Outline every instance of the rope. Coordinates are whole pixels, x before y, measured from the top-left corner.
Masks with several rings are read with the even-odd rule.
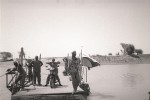
[[[5,74],[6,76],[6,73],[2,75],[1,74],[0,78],[4,76]]]

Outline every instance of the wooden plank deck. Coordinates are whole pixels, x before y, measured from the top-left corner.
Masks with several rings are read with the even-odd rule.
[[[44,94],[42,95],[47,94],[54,94],[52,95],[57,94],[72,94],[72,86],[70,85],[65,85],[63,86],[58,86],[55,88],[50,88],[50,86],[45,86],[47,87],[43,86],[34,86],[36,87],[32,86],[28,87],[23,90],[24,91],[20,91],[14,95],[17,95],[15,96],[20,95],[33,95]],[[76,94],[82,93],[86,93],[80,88],[79,87]]]
[[[32,86],[28,88],[27,87],[24,91],[20,91],[14,95],[12,95],[11,100],[86,100],[87,98],[87,97],[84,91],[79,88],[77,92],[73,95],[72,94],[72,88],[69,86],[63,86],[55,88],[51,88],[48,86],[49,87],[37,86],[35,88]]]

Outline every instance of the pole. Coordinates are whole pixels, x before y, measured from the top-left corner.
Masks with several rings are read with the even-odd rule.
[[[82,48],[81,49],[81,62],[83,66],[84,64],[82,54]],[[86,77],[86,84],[87,82],[87,67],[85,68],[86,70],[86,74],[85,79]],[[80,46],[82,47],[84,46]]]
[[[150,92],[148,92],[149,94],[149,100],[150,100]]]
[[[21,58],[20,60],[21,62],[22,67],[23,65],[23,48],[21,48],[21,56],[20,54]]]
[[[41,54],[40,52],[39,60],[41,60]]]
[[[68,65],[68,69],[69,67],[69,52],[68,54],[67,57],[68,55],[67,59],[68,63],[67,61]]]
[[[86,69],[86,84],[87,82],[87,67]]]
[[[6,74],[6,86],[8,86],[8,74]]]
[[[81,65],[84,66],[83,58],[83,54],[82,51],[83,53],[82,47],[84,46],[81,46]],[[87,82],[87,71],[86,69],[85,81]],[[84,72],[82,72],[83,70],[84,71],[85,67],[84,67],[82,68],[81,68],[81,72],[84,73]],[[82,73],[81,79],[83,79],[83,75]]]

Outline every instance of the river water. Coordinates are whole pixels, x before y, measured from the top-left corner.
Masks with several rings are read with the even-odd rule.
[[[102,65],[98,67],[93,68],[89,70],[88,71],[88,78],[87,82],[89,83],[91,89],[91,93],[89,97],[88,96],[88,100],[149,100],[149,96],[148,92],[150,91],[150,64],[133,64],[131,65]],[[0,78],[0,100],[11,100],[11,94],[6,88],[5,80],[5,76],[1,77]],[[9,68],[13,67],[12,62],[3,63],[5,62],[0,62],[0,75],[4,74],[7,68]],[[60,74],[62,72],[64,67],[60,67],[59,69]]]

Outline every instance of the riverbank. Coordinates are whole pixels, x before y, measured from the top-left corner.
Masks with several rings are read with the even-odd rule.
[[[100,56],[102,55],[93,56],[91,57],[98,61],[101,65],[118,65],[122,64],[120,65],[125,64],[150,64],[150,54],[142,54],[144,55],[140,55],[136,56],[138,55],[133,55],[131,56],[127,55],[113,56]]]
[[[112,56],[107,56],[101,55],[91,56],[91,58],[95,59],[97,61],[102,65],[122,65],[126,64],[124,65],[129,64],[150,64],[150,54],[144,54],[142,55],[137,55],[139,56],[135,55],[131,55],[133,56],[126,55]],[[64,66],[64,63],[62,59],[65,57],[54,57],[56,60],[61,62],[61,63],[60,65]],[[48,57],[46,58],[42,58],[48,61],[51,61],[52,59],[52,57]]]
[[[91,56],[91,58],[95,59],[97,61],[102,65],[121,65],[126,64],[124,65],[129,64],[150,64],[150,54],[144,54],[142,55],[137,55],[139,56],[135,55],[131,55],[133,56],[126,55],[112,56],[107,56],[101,55]],[[55,60],[60,62],[60,66],[64,66],[64,63],[63,58],[65,57],[45,57],[47,58],[42,58],[42,60],[46,61],[44,62],[48,62],[52,61],[53,58],[57,59]],[[4,66],[8,66],[6,65],[13,62],[11,61],[7,61],[7,64],[6,62],[2,62],[0,63]]]

